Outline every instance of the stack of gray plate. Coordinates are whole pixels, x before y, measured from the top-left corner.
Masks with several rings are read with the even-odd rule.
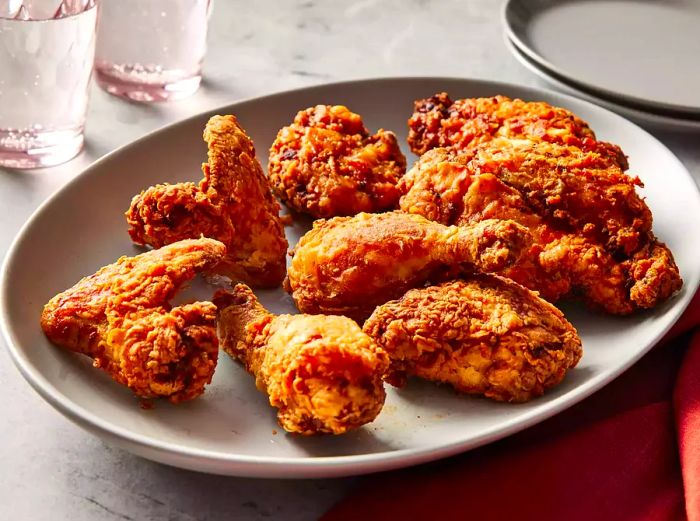
[[[522,64],[559,90],[579,96],[644,124],[670,129],[700,131],[700,0],[507,0],[503,13],[507,44],[514,55]]]

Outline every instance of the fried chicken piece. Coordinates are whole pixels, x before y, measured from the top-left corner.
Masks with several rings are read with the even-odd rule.
[[[536,181],[546,187],[557,184],[562,194],[569,181],[573,190],[590,190],[585,194],[580,194],[580,206],[598,204],[609,193],[608,201],[612,208],[607,213],[604,208],[591,218],[600,221],[601,214],[609,217],[606,231],[614,230],[622,237],[629,237],[636,232],[636,242],[645,244],[632,256],[624,255],[604,233],[592,233],[596,230],[588,223],[577,228],[578,219],[554,219],[557,210],[549,212],[535,200],[534,204],[519,190],[509,185],[515,162],[502,161],[500,165],[483,168],[478,146],[475,152],[456,151],[452,149],[438,148],[426,153],[401,181],[401,189],[406,192],[401,201],[401,209],[446,225],[471,226],[485,219],[510,219],[528,228],[533,238],[531,247],[517,262],[500,273],[540,293],[543,297],[552,302],[571,294],[581,295],[588,305],[616,314],[628,314],[636,310],[654,307],[677,291],[682,283],[677,267],[669,250],[657,241],[645,227],[638,226],[641,220],[631,220],[627,235],[622,233],[623,228],[613,221],[626,203],[616,200],[620,193],[628,193],[629,184],[611,185],[600,188],[595,184],[596,177],[587,170],[584,176],[577,167],[567,173],[566,161],[562,161],[561,173],[565,180],[560,183],[550,178],[547,182]],[[651,223],[651,217],[643,201],[635,195],[628,206],[643,205],[642,215]],[[526,169],[537,163],[539,157],[521,162]],[[583,186],[573,177],[575,171],[581,175]],[[587,215],[574,204],[579,215]],[[562,195],[561,200],[567,201],[568,195]],[[611,180],[604,176],[604,182]]]
[[[312,230],[301,238],[292,259],[285,285],[301,312],[312,313],[342,314],[359,321],[369,316],[376,306],[400,296],[408,289],[420,286],[429,281],[453,278],[456,274],[475,270],[492,271],[501,269],[517,260],[529,239],[527,231],[512,221],[486,220],[469,227],[447,227],[418,216],[400,212],[391,212],[382,214],[359,214],[353,217],[340,217],[315,222]]]
[[[255,376],[258,389],[267,394],[271,405],[277,408],[279,424],[287,431],[307,435],[321,433],[341,434],[373,421],[381,410],[385,399],[385,393],[382,378],[389,364],[388,356],[350,318],[339,316],[309,315],[274,315],[265,310],[248,287],[239,284],[230,292],[218,291],[214,299],[219,317],[219,329],[223,349],[232,357],[242,362],[246,370]]]
[[[134,197],[126,214],[130,236],[135,243],[142,245],[148,244],[156,248],[184,239],[193,239],[202,236],[218,239],[227,246],[227,256],[214,268],[217,273],[261,287],[277,287],[285,276],[287,242],[279,215],[280,208],[273,196],[261,166],[256,158],[253,143],[233,115],[211,117],[204,131],[204,140],[208,146],[208,162],[202,165],[204,177],[197,186],[193,183],[163,184],[153,186]]]
[[[451,100],[448,94],[443,92],[426,99],[419,100],[414,103],[414,113],[408,122],[409,128],[408,142],[412,151],[419,156],[436,147],[452,147],[463,149],[485,142],[497,137],[522,138],[559,144],[575,146],[615,158],[621,169],[626,170],[628,165],[625,155],[617,145],[598,141],[587,123],[566,109],[555,107],[543,102],[527,102],[502,96]]]
[[[133,257],[123,257],[80,281],[71,288],[53,297],[45,306],[41,318],[41,327],[48,338],[55,344],[94,359],[94,366],[103,369],[117,382],[127,386],[138,396],[144,398],[165,397],[174,403],[192,399],[203,393],[205,386],[211,381],[218,357],[218,342],[216,332],[216,308],[211,302],[198,302],[172,307],[168,303],[183,284],[191,279],[199,272],[210,269],[225,256],[225,246],[218,241],[204,238],[195,240],[185,240]]]
[[[377,212],[396,208],[400,194],[395,186],[406,171],[406,160],[401,152],[395,134],[381,129],[372,136],[364,126],[361,117],[342,106],[319,105],[299,112],[291,125],[281,129],[271,148],[268,171],[270,181],[276,194],[290,207],[297,211],[321,218],[356,214],[360,212]]]
[[[610,252],[630,255],[644,245],[652,227],[652,215],[647,205],[636,192],[636,186],[643,186],[640,180],[624,173],[611,156],[574,147],[527,140],[514,140],[498,138],[463,153],[472,170],[479,173],[492,173],[506,184],[518,190],[533,209],[539,214],[551,218],[603,243]]]
[[[393,362],[387,380],[394,385],[404,386],[407,375],[415,375],[429,380],[450,384],[459,392],[482,395],[499,401],[523,402],[538,396],[562,381],[567,371],[575,366],[582,356],[581,341],[576,331],[559,310],[527,289],[508,279],[493,275],[479,274],[461,280],[409,291],[401,298],[378,307],[362,328],[386,351]]]

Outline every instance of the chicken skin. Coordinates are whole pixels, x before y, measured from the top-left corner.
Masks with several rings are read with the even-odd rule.
[[[387,380],[394,385],[403,386],[408,374],[453,386],[458,392],[481,395],[500,401],[523,402],[539,396],[562,381],[566,373],[577,364],[582,355],[581,341],[576,331],[559,310],[530,291],[508,279],[494,275],[478,274],[465,279],[408,291],[402,298],[379,306],[365,323],[363,330],[387,351],[392,363]]]
[[[376,306],[398,297],[411,288],[422,286],[427,282],[452,278],[457,274],[475,270],[492,271],[499,270],[516,261],[529,242],[529,235],[523,227],[511,221],[486,220],[467,227],[447,227],[419,216],[400,212],[391,212],[382,214],[367,214],[316,221],[312,230],[302,237],[294,252],[285,286],[302,312],[309,313],[342,314],[360,322],[369,316]]]
[[[219,331],[223,348],[228,354],[242,363],[247,371],[255,376],[258,389],[267,394],[271,405],[277,408],[279,424],[287,431],[307,435],[322,433],[342,434],[374,420],[381,410],[385,399],[385,392],[382,378],[389,364],[388,356],[349,318],[340,316],[308,315],[273,315],[265,310],[248,287],[240,284],[230,292],[218,291],[214,299],[219,317]]]
[[[635,181],[627,179],[614,165],[607,170],[586,167],[577,159],[592,153],[545,143],[511,145],[498,139],[466,151],[438,148],[424,154],[400,185],[405,194],[401,200],[401,209],[446,225],[471,226],[485,219],[510,219],[526,227],[533,238],[530,248],[517,262],[500,273],[540,293],[552,303],[568,295],[580,295],[589,306],[615,314],[628,314],[637,310],[654,307],[671,296],[680,288],[682,281],[670,251],[655,239],[651,231],[651,215],[646,205],[634,191]],[[560,157],[559,163],[548,170],[546,163]],[[497,155],[496,162],[488,160]]]
[[[395,134],[381,129],[372,136],[365,127],[360,116],[349,111],[346,107],[319,105],[299,112],[291,125],[281,129],[271,148],[268,171],[270,182],[276,194],[292,209],[319,218],[352,215],[362,212],[377,212],[396,208],[400,195],[396,186],[406,169],[406,160],[401,152]]]
[[[216,331],[216,307],[210,302],[198,302],[172,307],[168,303],[182,286],[199,272],[210,269],[224,258],[225,246],[218,241],[203,238],[196,240],[185,240],[133,257],[123,257],[54,297],[44,306],[40,325],[49,340],[63,348],[92,357],[95,367],[101,368],[119,383],[127,386],[138,396],[144,398],[164,397],[174,403],[192,399],[202,394],[205,386],[211,381],[218,357],[218,343]]]
[[[408,122],[409,128],[408,142],[412,151],[419,156],[436,147],[452,147],[463,149],[500,137],[534,140],[573,146],[614,157],[623,171],[628,168],[627,158],[617,145],[598,141],[587,123],[566,109],[555,107],[543,102],[527,102],[498,95],[493,97],[452,100],[444,91],[426,99],[419,100],[414,103],[414,112]]]
[[[204,139],[208,146],[208,162],[202,165],[204,177],[197,186],[193,183],[163,184],[153,186],[134,197],[126,214],[130,236],[135,243],[142,245],[148,244],[156,248],[184,239],[193,239],[203,236],[219,240],[227,246],[226,258],[214,268],[217,273],[260,287],[276,287],[282,282],[285,272],[286,252],[288,245],[279,215],[279,205],[273,196],[261,166],[255,156],[255,150],[251,140],[232,115],[211,117],[204,131]]]

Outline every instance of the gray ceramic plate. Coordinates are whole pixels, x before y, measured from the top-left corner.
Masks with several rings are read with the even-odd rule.
[[[700,52],[700,3],[696,0],[666,0],[662,2],[650,0],[507,0],[504,10],[504,22],[507,34],[519,50],[536,63],[572,83],[607,98],[643,109],[648,108],[667,111],[669,116],[700,117],[700,68],[697,63]]]
[[[700,119],[688,119],[680,117],[670,117],[662,113],[642,110],[619,103],[615,103],[609,99],[600,97],[586,90],[580,86],[571,84],[565,79],[546,69],[523,53],[506,37],[506,45],[516,59],[526,68],[560,91],[579,97],[622,115],[642,125],[651,127],[655,129],[686,132],[700,132]]]
[[[386,407],[375,422],[344,436],[303,438],[278,432],[274,411],[241,368],[223,355],[212,384],[202,398],[176,407],[159,401],[153,410],[142,410],[131,393],[91,366],[89,360],[54,347],[44,337],[37,322],[42,306],[51,296],[123,254],[137,254],[126,233],[123,215],[133,194],[152,183],[196,180],[206,151],[200,136],[209,114],[201,114],[148,135],[98,161],[49,199],[26,224],[9,252],[0,281],[0,325],[13,358],[25,378],[51,404],[81,426],[108,441],[147,458],[182,467],[221,474],[274,477],[340,476],[390,469],[436,459],[480,446],[526,428],[571,406],[612,380],[649,350],[680,316],[700,282],[700,244],[697,234],[687,233],[700,227],[700,197],[691,176],[669,150],[643,130],[619,116],[581,100],[551,92],[492,82],[441,78],[396,78],[338,83],[288,92],[222,107],[216,113],[235,113],[255,140],[261,161],[278,129],[292,119],[296,110],[320,103],[343,103],[363,115],[369,129],[394,129],[404,144],[413,100],[444,90],[456,97],[490,96],[498,93],[531,100],[542,100],[571,109],[589,122],[601,138],[619,143],[630,156],[631,171],[647,183],[643,192],[655,215],[655,232],[673,249],[686,283],[678,296],[654,311],[623,319],[593,314],[575,305],[564,310],[582,335],[585,354],[579,366],[552,393],[526,404],[511,405],[457,395],[447,388],[416,380],[403,390],[389,389]],[[281,290],[260,294],[272,310],[294,312],[293,304]],[[287,231],[293,245],[309,223],[298,223]],[[212,289],[204,285],[192,287],[193,295],[209,299]]]

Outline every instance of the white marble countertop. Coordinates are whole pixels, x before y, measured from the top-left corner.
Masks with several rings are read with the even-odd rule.
[[[504,45],[500,17],[500,0],[329,0],[265,1],[216,0],[211,25],[204,85],[195,96],[180,102],[146,106],[124,102],[94,88],[88,118],[86,151],[78,158],[60,167],[38,171],[0,171],[0,259],[23,223],[40,203],[97,158],[151,130],[184,117],[243,98],[315,83],[372,76],[432,75],[486,78],[537,86],[545,86],[514,59]],[[102,443],[58,414],[25,383],[3,347],[0,351],[0,419],[0,519],[85,521],[97,519],[122,520],[315,519],[350,488],[352,479],[279,481],[210,476],[154,464]],[[700,180],[700,135],[656,133]]]

